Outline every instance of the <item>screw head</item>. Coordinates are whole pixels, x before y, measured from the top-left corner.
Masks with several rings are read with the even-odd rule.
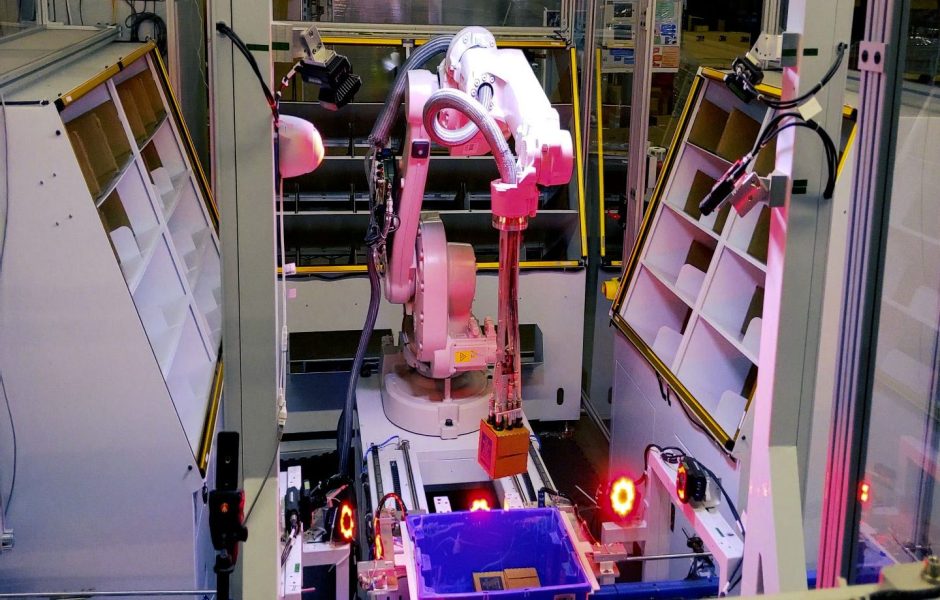
[[[867,50],[863,50],[861,54],[861,58],[863,62],[868,62],[869,58],[869,54]]]

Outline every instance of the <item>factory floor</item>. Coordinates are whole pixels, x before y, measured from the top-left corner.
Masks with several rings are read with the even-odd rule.
[[[609,444],[607,438],[592,419],[584,413],[579,421],[549,422],[532,422],[534,432],[539,438],[541,455],[558,491],[568,494],[579,504],[589,504],[599,487],[606,485],[609,456]]]

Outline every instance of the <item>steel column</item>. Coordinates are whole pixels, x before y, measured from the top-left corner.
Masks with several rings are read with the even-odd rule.
[[[865,40],[873,49],[884,53],[880,62],[883,68],[861,69],[858,150],[852,193],[853,202],[848,228],[849,234],[840,338],[841,351],[836,368],[836,385],[828,455],[827,476],[819,555],[819,587],[836,587],[841,576],[851,581],[855,569],[860,511],[856,492],[865,464],[877,342],[877,331],[884,256],[885,229],[888,219],[896,133],[891,126],[897,122],[901,94],[904,24],[910,0],[869,0],[866,18]]]

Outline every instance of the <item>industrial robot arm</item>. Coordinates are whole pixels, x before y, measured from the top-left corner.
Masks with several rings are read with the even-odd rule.
[[[501,427],[520,419],[518,327],[518,262],[521,233],[538,209],[539,187],[564,184],[571,178],[572,143],[521,50],[497,49],[494,37],[484,28],[472,27],[462,30],[452,39],[437,75],[421,70],[408,71],[405,106],[407,127],[400,172],[400,194],[395,211],[397,227],[385,264],[384,287],[387,300],[406,305],[406,358],[412,366],[427,377],[444,378],[497,363],[496,392],[490,408],[490,420]],[[475,256],[470,245],[447,243],[440,219],[421,213],[432,142],[449,147],[452,155],[481,155],[492,151],[501,177],[491,183],[493,224],[500,232],[499,313],[499,341],[489,319],[481,326],[470,313],[475,289]],[[513,156],[506,139],[513,136],[517,157]]]

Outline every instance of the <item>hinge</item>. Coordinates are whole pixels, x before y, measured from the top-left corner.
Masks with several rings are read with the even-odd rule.
[[[886,44],[881,42],[861,41],[859,45],[858,64],[859,70],[882,74],[884,73],[884,66],[886,58]]]

